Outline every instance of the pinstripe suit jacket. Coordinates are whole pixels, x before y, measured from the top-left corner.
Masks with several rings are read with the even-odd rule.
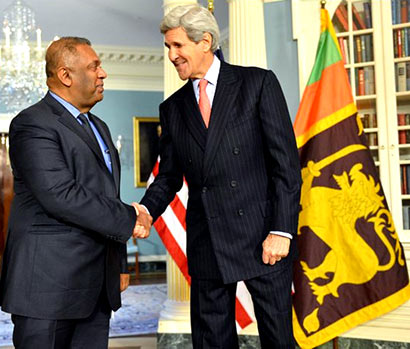
[[[225,283],[251,278],[290,266],[295,243],[293,238],[290,256],[272,266],[262,263],[262,243],[269,232],[275,230],[296,234],[299,208],[300,184],[299,160],[292,127],[283,93],[273,72],[258,68],[235,66],[222,62],[213,104],[209,128],[205,128],[190,81],[160,105],[160,118],[162,129],[160,144],[161,159],[159,173],[142,200],[142,204],[146,205],[155,220],[165,209],[181,186],[184,175],[190,188],[187,212],[187,251],[189,272],[191,276],[199,278],[222,278]]]

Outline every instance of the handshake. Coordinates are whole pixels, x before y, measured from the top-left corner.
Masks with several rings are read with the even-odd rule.
[[[149,214],[144,206],[142,206],[135,202],[134,201],[131,205],[135,208],[137,216],[136,224],[133,231],[133,238],[137,238],[144,239],[148,237],[150,232],[150,229],[152,225],[153,218]]]

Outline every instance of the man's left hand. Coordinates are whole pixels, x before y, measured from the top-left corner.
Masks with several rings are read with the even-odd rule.
[[[126,290],[128,288],[130,279],[130,274],[120,274],[120,291],[122,292]]]
[[[274,264],[287,256],[289,252],[290,242],[289,238],[278,235],[273,234],[269,234],[265,240],[262,245],[263,249],[262,258],[264,263],[274,265]]]

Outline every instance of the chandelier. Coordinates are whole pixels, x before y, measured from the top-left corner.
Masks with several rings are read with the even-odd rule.
[[[1,107],[5,108],[7,112],[15,113],[38,101],[44,94],[46,90],[46,84],[44,56],[44,51],[41,45],[41,30],[36,28],[34,11],[20,0],[15,0],[4,12],[3,26],[4,44],[0,46],[0,101]],[[36,37],[35,45],[29,43],[29,39]]]

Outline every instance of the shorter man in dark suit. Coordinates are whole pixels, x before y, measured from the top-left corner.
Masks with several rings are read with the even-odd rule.
[[[96,53],[87,39],[72,37],[66,37],[52,43],[46,52],[46,69],[49,92],[41,101],[23,111],[13,119],[10,128],[10,158],[13,171],[15,196],[12,205],[9,221],[8,236],[3,261],[0,288],[0,299],[2,310],[11,313],[14,325],[13,342],[17,349],[107,348],[110,313],[121,306],[120,292],[128,286],[126,255],[126,241],[132,236],[140,238],[147,237],[151,219],[136,203],[131,206],[124,203],[119,199],[120,171],[119,158],[107,126],[102,120],[89,112],[94,105],[103,99],[103,81],[107,76]],[[135,229],[141,225],[145,225],[145,229]]]
[[[174,65],[181,79],[189,81],[159,106],[162,131],[160,142],[160,165],[158,174],[141,201],[155,219],[159,217],[181,187],[185,176],[189,190],[186,221],[188,266],[191,279],[191,327],[194,348],[239,348],[235,324],[235,297],[237,281],[244,280],[253,300],[262,348],[293,348],[291,298],[292,262],[295,250],[301,180],[298,154],[286,103],[278,81],[272,72],[260,68],[234,66],[221,61],[213,54],[218,47],[219,29],[214,17],[203,7],[194,5],[176,7],[165,16],[159,28],[164,35],[169,59]]]

